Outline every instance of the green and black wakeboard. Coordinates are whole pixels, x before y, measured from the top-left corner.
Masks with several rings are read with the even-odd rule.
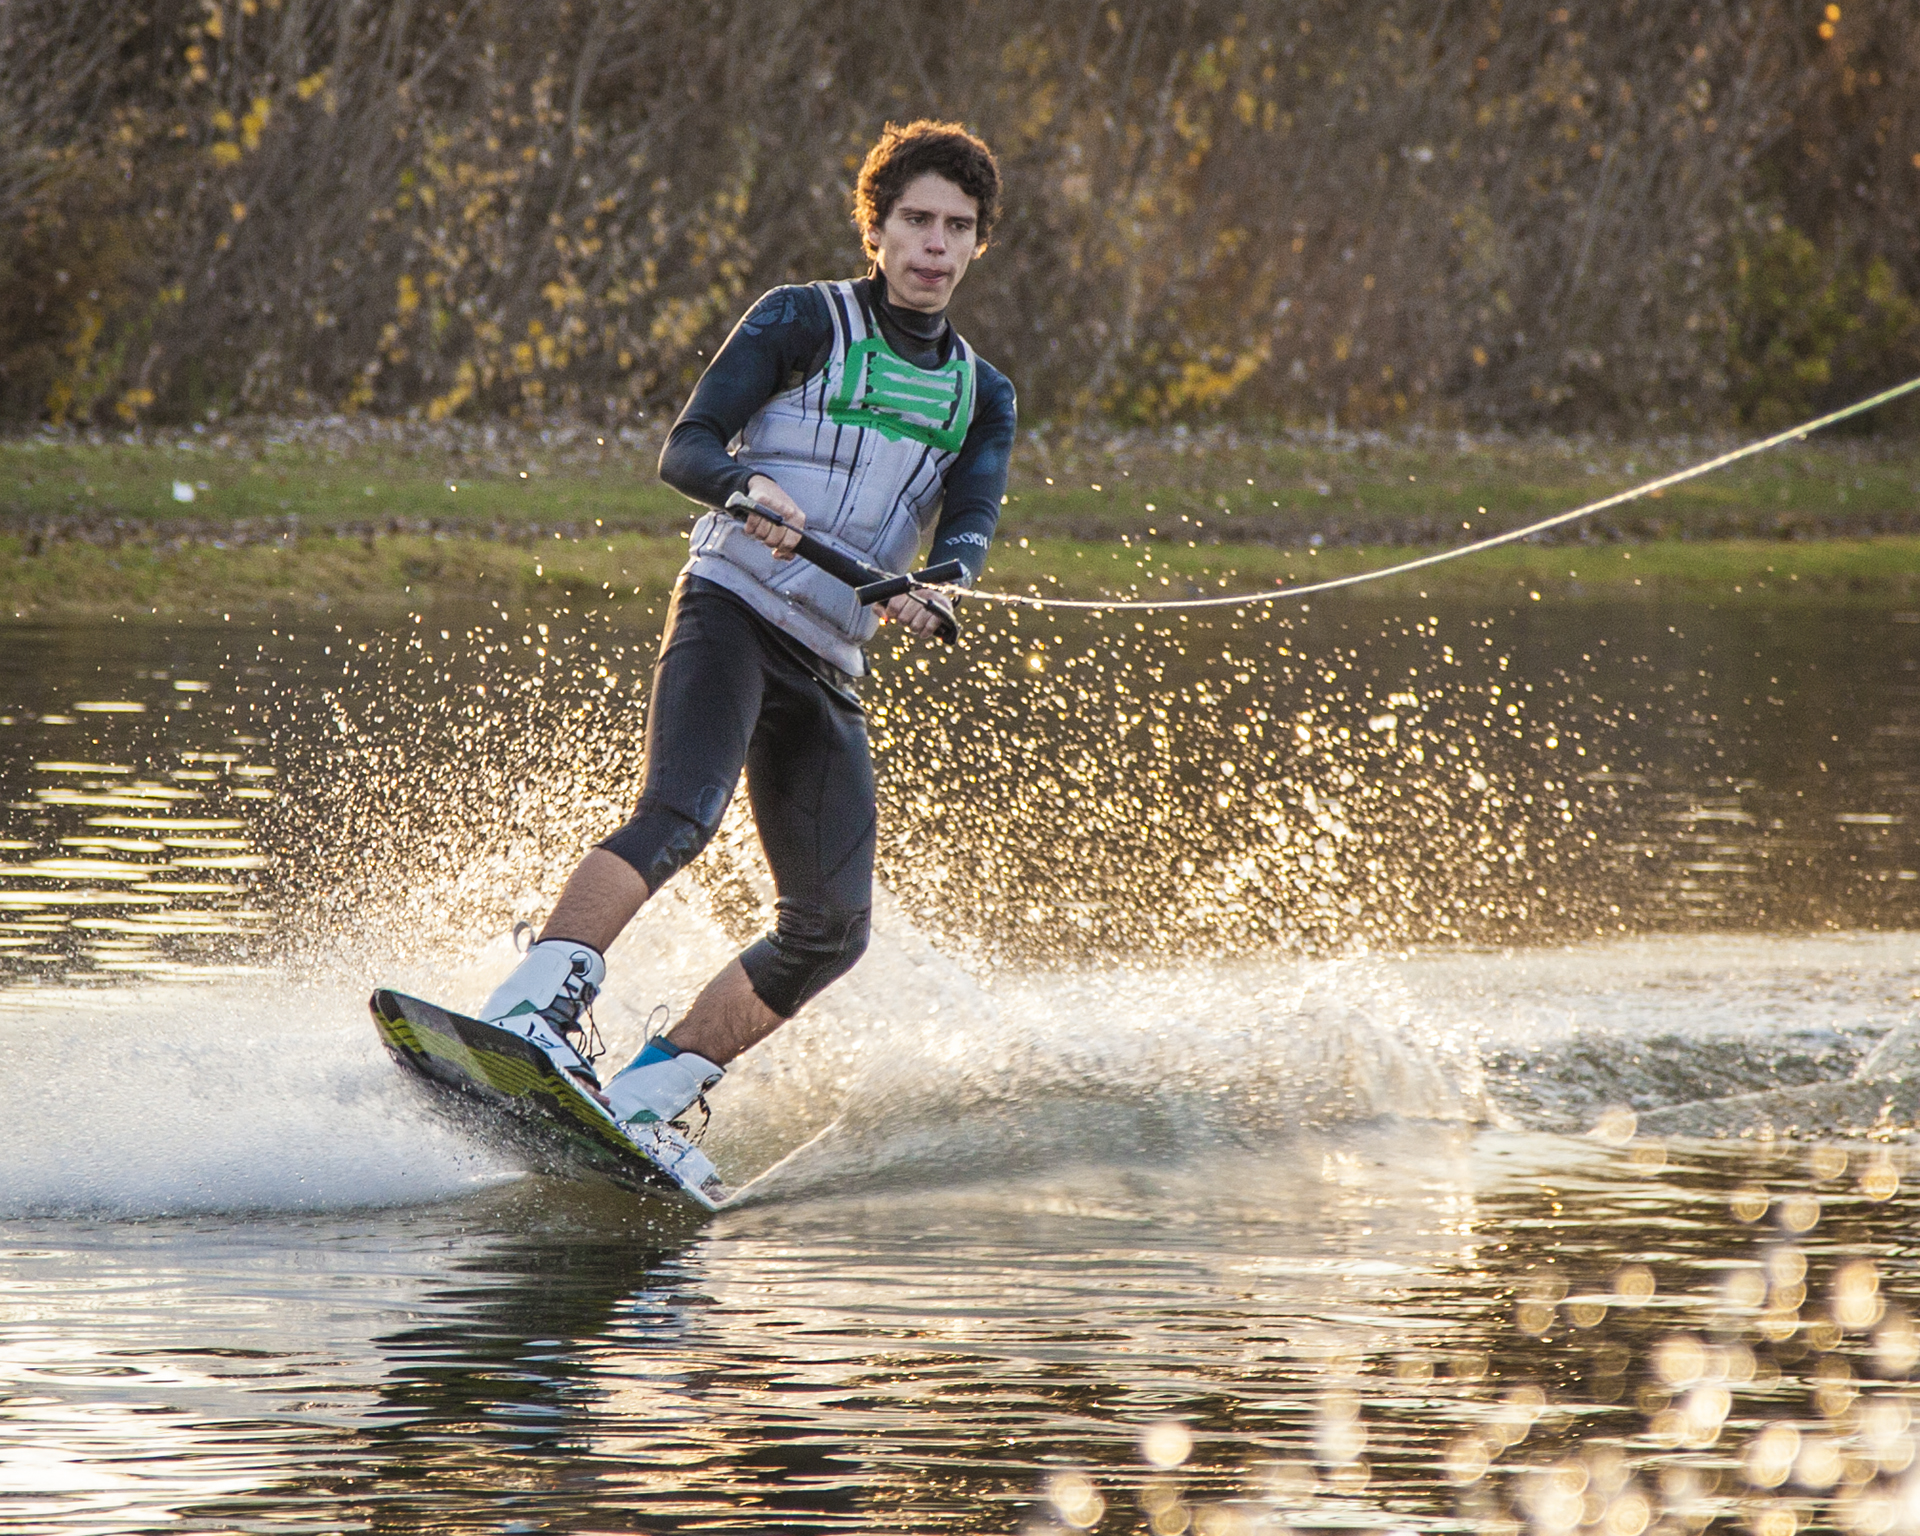
[[[382,1042],[396,1061],[462,1124],[489,1139],[508,1144],[540,1172],[577,1179],[598,1179],[638,1193],[670,1193],[716,1211],[731,1194],[704,1155],[674,1127],[660,1123],[624,1128],[530,1041],[488,1024],[384,988],[374,993],[369,1005]]]

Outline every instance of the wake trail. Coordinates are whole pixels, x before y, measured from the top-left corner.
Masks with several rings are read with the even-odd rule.
[[[795,1022],[739,1062],[712,1095],[711,1153],[736,1183],[759,1179],[756,1194],[935,1185],[1071,1162],[1178,1160],[1211,1149],[1259,1147],[1293,1130],[1393,1115],[1472,1121],[1481,1115],[1470,1044],[1429,1030],[1377,964],[1287,962],[1002,976],[983,984],[927,943],[882,891],[868,960]],[[275,975],[98,992],[43,991],[0,999],[0,1086],[16,1132],[0,1150],[0,1216],[136,1217],[416,1204],[453,1199],[518,1176],[522,1163],[434,1115],[380,1049],[364,1003],[376,981],[471,1011],[518,958],[506,935],[449,965],[387,964],[361,956],[367,975],[299,981]],[[608,1047],[602,1074],[623,1064],[664,1016],[679,1017],[697,987],[736,950],[691,881],[655,901],[609,954],[610,986],[593,1010]]]
[[[1387,1121],[1583,1130],[1611,1103],[1647,1111],[1797,1082],[1840,1081],[1920,1030],[1913,994],[1920,944],[1910,935],[1658,940],[1552,950],[1311,959],[1270,956],[1001,972],[979,979],[929,943],[882,890],[868,959],[803,1015],[739,1061],[713,1093],[709,1153],[749,1200],[906,1191],[1039,1177],[1056,1168],[1166,1169],[1292,1158]],[[525,1164],[437,1117],[381,1051],[364,1004],[375,981],[472,1011],[518,958],[505,935],[449,965],[364,962],[368,975],[301,980],[269,975],[127,989],[0,996],[0,1090],[13,1132],[0,1147],[0,1217],[288,1212],[445,1202],[521,1176]],[[594,1008],[608,1050],[602,1075],[618,1068],[737,948],[691,880],[654,901],[609,955],[610,987]]]
[[[414,1203],[454,1197],[513,1176],[511,1164],[421,1112],[413,1093],[388,1064],[366,1021],[364,997],[353,987],[228,981],[73,995],[46,993],[0,1013],[0,1097],[8,1104],[9,1134],[0,1150],[0,1218],[44,1215],[138,1217],[214,1212],[297,1211]]]

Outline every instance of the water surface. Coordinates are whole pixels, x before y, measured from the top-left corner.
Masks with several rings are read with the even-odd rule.
[[[999,620],[959,658],[900,656],[870,693],[886,808],[878,937],[867,962],[721,1085],[708,1146],[747,1199],[715,1220],[538,1178],[426,1114],[376,1047],[363,1004],[372,979],[471,1005],[513,960],[508,932],[632,798],[651,638],[581,615],[429,614],[386,632],[342,618],[242,627],[10,628],[0,660],[0,1029],[8,1132],[0,1164],[0,1517],[15,1530],[1404,1530],[1904,1530],[1920,1520],[1907,1380],[1918,1354],[1905,1074],[1920,982],[1910,764],[1920,627],[1871,611],[1522,604],[1498,613],[1351,605],[1152,627]],[[616,947],[601,1029],[628,1050],[763,921],[770,894],[743,822]]]

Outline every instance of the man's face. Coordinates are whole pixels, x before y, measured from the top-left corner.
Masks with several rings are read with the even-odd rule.
[[[977,250],[978,213],[975,200],[952,182],[935,173],[925,173],[908,184],[881,225],[866,232],[893,303],[929,313],[944,309]]]

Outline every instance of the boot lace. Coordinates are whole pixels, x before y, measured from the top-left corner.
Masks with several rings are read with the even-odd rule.
[[[676,1118],[668,1123],[681,1132],[694,1145],[700,1144],[711,1123],[711,1111],[704,1093],[701,1093],[682,1115],[684,1116],[696,1106],[702,1113],[702,1122],[696,1131],[684,1118]]]
[[[592,1012],[592,1004],[599,990],[586,979],[587,964],[576,958],[568,977],[555,997],[538,1015],[561,1035],[590,1068],[605,1054],[606,1049]]]

